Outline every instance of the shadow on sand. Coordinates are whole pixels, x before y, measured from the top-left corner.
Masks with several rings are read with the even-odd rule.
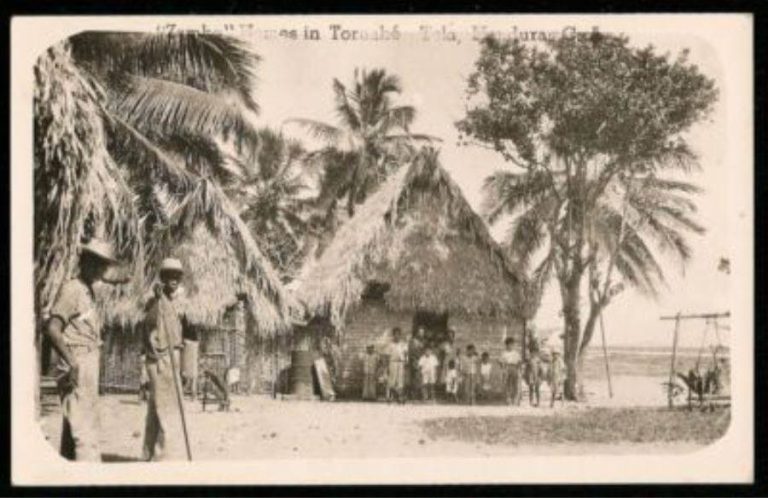
[[[102,453],[102,463],[115,463],[138,462],[142,461],[138,458],[129,456],[115,454],[111,453]]]

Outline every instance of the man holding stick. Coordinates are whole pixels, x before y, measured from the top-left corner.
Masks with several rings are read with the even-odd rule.
[[[143,455],[146,460],[180,460],[186,458],[191,459],[184,417],[179,366],[185,320],[179,309],[179,290],[183,269],[181,262],[174,258],[167,258],[161,263],[160,274],[161,285],[157,288],[155,297],[148,303],[145,324],[145,336],[146,364],[150,387],[143,451]]]

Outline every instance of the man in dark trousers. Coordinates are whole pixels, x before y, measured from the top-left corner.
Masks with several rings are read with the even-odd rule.
[[[81,247],[78,277],[66,282],[59,293],[51,309],[45,332],[59,355],[58,369],[61,373],[58,378],[58,386],[62,402],[63,422],[60,453],[67,459],[79,461],[101,461],[99,442],[99,374],[101,334],[102,321],[95,303],[93,285],[102,279],[108,267],[116,262],[111,245],[103,241],[94,239]]]

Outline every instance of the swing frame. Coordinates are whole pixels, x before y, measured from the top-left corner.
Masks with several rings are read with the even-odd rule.
[[[676,357],[679,335],[680,323],[685,320],[705,320],[706,325],[714,319],[716,330],[718,326],[717,320],[723,318],[730,318],[730,311],[725,312],[713,313],[687,314],[686,316],[679,312],[675,315],[660,316],[660,320],[665,321],[675,321],[671,362],[670,366],[669,379],[667,384],[668,392],[668,406],[670,409],[674,407],[675,374]],[[697,361],[697,366],[701,358],[701,347]],[[689,409],[691,406],[691,397],[689,392]],[[724,397],[729,400],[731,397]]]

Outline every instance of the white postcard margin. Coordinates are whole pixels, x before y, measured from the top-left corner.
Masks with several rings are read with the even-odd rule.
[[[753,116],[752,17],[746,14],[567,15],[508,15],[352,16],[176,16],[16,17],[12,19],[11,123],[12,155],[11,193],[12,351],[12,482],[17,485],[238,484],[519,483],[663,483],[751,482],[753,478],[754,405],[753,392],[753,279]],[[397,24],[402,31],[416,31],[421,24],[446,25],[462,30],[475,23],[502,28],[511,24],[530,27],[574,25],[586,30],[598,25],[601,30],[622,31],[628,34],[641,30],[668,33],[682,32],[709,40],[725,68],[721,100],[727,103],[727,150],[722,161],[733,170],[728,188],[734,205],[726,207],[733,213],[730,228],[733,242],[732,273],[734,284],[731,303],[733,408],[731,427],[722,439],[698,452],[679,454],[484,457],[480,458],[296,459],[178,463],[74,464],[61,459],[45,439],[34,415],[33,275],[32,102],[34,60],[45,48],[83,29],[137,31],[150,30],[164,22],[198,30],[202,23],[213,25],[246,20],[264,28],[292,25],[327,27],[331,21],[375,29],[382,20]]]

